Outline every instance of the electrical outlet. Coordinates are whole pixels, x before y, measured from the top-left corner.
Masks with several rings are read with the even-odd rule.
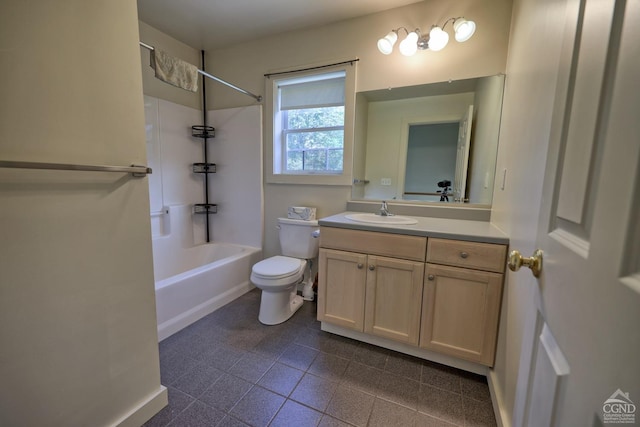
[[[390,186],[391,184],[391,178],[381,178],[381,185],[386,186]]]

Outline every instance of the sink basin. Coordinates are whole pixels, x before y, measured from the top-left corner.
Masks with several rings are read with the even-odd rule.
[[[384,216],[378,215],[371,213],[359,213],[355,214],[349,214],[345,216],[346,218],[357,222],[370,223],[380,224],[401,225],[407,225],[416,224],[418,221],[412,218],[401,216],[394,215],[390,216]]]

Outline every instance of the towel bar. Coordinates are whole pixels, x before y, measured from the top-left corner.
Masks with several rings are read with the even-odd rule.
[[[31,162],[15,161],[0,161],[0,168],[40,169],[57,170],[95,171],[102,172],[109,172],[130,173],[135,177],[142,177],[152,173],[152,169],[148,167],[139,165],[123,166],[93,165],[66,164],[54,163]]]

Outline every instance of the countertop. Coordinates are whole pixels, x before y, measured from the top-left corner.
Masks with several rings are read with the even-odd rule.
[[[379,232],[393,233],[400,234],[462,240],[489,243],[509,244],[509,237],[489,222],[413,216],[409,217],[418,220],[417,224],[407,225],[369,223],[359,222],[348,219],[345,215],[361,213],[349,211],[327,217],[318,220],[320,226],[332,227]]]

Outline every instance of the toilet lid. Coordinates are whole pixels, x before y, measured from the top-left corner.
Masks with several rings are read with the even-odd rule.
[[[270,278],[277,279],[297,274],[300,270],[302,265],[302,260],[284,256],[275,256],[259,262],[253,266],[252,271],[255,275],[265,278]]]

